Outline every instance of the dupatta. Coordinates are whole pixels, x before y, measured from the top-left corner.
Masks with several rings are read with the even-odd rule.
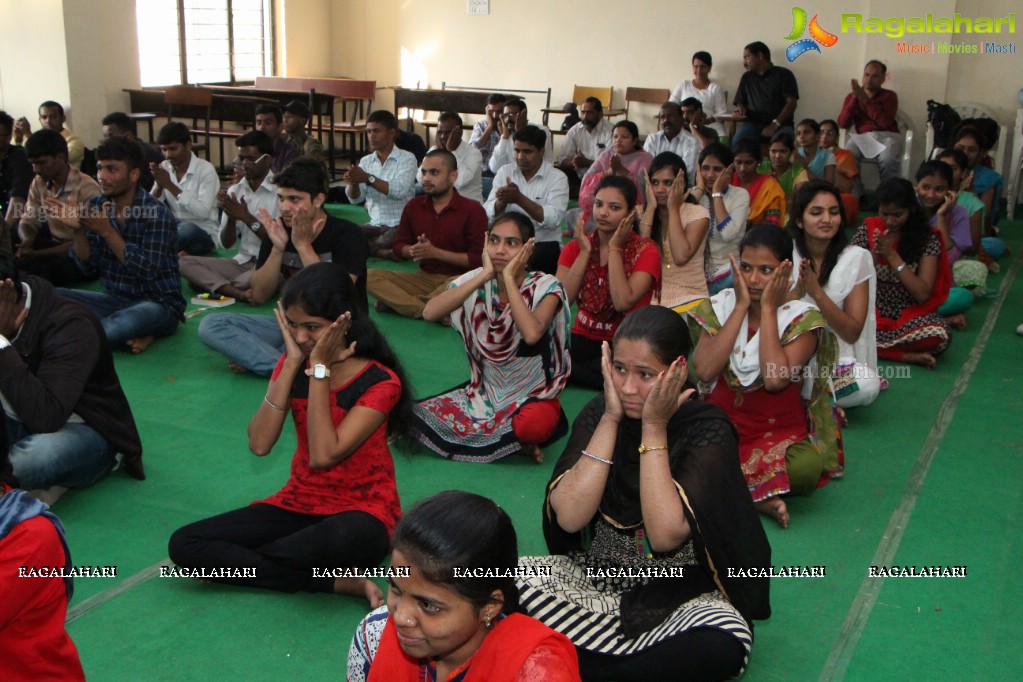
[[[838,360],[838,338],[816,306],[802,301],[789,301],[778,308],[778,332],[783,346],[806,332],[816,333],[818,340],[817,351],[804,369],[811,379],[803,382],[802,395],[806,408],[811,440],[822,452],[826,474],[831,478],[840,477],[844,470],[844,450],[836,407],[832,379]],[[760,373],[759,360],[760,329],[747,342],[738,341],[721,375],[731,390],[739,392],[751,392],[763,388],[763,378]],[[712,336],[719,332],[723,323],[735,308],[735,294],[733,289],[726,289],[688,313],[702,329]],[[716,385],[716,381],[700,387],[702,395],[709,393]],[[749,330],[748,314],[742,325],[742,330]]]

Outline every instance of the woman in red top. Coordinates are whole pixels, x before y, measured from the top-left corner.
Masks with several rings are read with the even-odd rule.
[[[576,651],[570,639],[519,611],[519,592],[514,578],[518,563],[516,532],[507,514],[490,499],[468,492],[448,490],[421,501],[412,509],[395,530],[392,569],[386,606],[369,613],[357,628],[349,650],[346,682],[418,682],[425,679],[440,682],[578,682],[580,678]]]
[[[637,192],[635,184],[628,178],[611,174],[601,181],[594,198],[593,213],[596,228],[592,235],[585,235],[584,225],[586,216],[582,216],[575,229],[575,239],[562,249],[556,276],[563,284],[569,304],[577,303],[578,311],[571,332],[571,383],[600,390],[604,384],[601,369],[601,343],[612,339],[616,330],[628,312],[649,304],[661,278],[660,253],[654,241],[639,236],[635,230]]]
[[[197,522],[176,531],[169,542],[170,557],[194,577],[290,592],[301,590],[365,595],[374,608],[382,603],[382,591],[366,579],[344,576],[345,568],[374,567],[387,555],[389,536],[401,514],[388,435],[405,436],[411,410],[410,392],[398,359],[360,306],[348,272],[336,264],[320,263],[305,268],[289,280],[275,314],[285,340],[286,350],[273,372],[266,395],[249,426],[249,447],[258,457],[268,454],[279,438],[288,412],[294,416],[298,445],[292,461],[290,479],[278,493],[247,507]]]
[[[34,682],[38,680],[60,680],[66,682],[84,682],[85,678],[76,647],[65,629],[67,607],[73,591],[72,579],[56,575],[25,577],[20,574],[25,570],[52,571],[58,567],[72,569],[71,559],[62,525],[44,504],[20,489],[9,460],[9,442],[6,413],[0,406],[0,669],[6,682]]]

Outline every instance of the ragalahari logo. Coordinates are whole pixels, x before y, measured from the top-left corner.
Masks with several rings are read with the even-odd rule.
[[[785,52],[787,60],[791,63],[803,54],[812,50],[821,53],[818,43],[825,47],[830,47],[836,44],[839,36],[828,32],[821,28],[817,21],[819,15],[815,14],[810,22],[808,28],[811,38],[799,39],[807,29],[807,12],[799,7],[792,7],[792,32],[784,39],[797,41],[789,45]]]

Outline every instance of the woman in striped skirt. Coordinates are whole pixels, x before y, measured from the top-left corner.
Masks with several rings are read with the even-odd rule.
[[[604,394],[591,401],[576,419],[568,445],[556,465],[544,505],[544,533],[552,556],[521,558],[520,601],[525,612],[566,635],[576,644],[583,680],[727,679],[743,672],[752,643],[752,620],[770,616],[768,578],[758,577],[769,570],[770,548],[740,470],[736,431],[720,409],[690,399],[685,356],[691,346],[683,318],[665,307],[647,306],[628,315],[614,337],[614,350],[604,344]]]

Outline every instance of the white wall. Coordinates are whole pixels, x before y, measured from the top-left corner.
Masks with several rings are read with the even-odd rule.
[[[35,0],[31,4],[15,0],[0,0],[0,16],[5,18],[4,34],[0,44],[0,106],[16,119],[22,116],[28,117],[34,129],[38,129],[38,106],[42,101],[53,100],[62,103],[68,115],[73,116],[67,72],[68,57],[65,42],[64,14],[61,0]]]
[[[690,75],[690,55],[697,50],[708,50],[716,58],[712,75],[733,96],[742,72],[742,46],[757,39],[769,44],[775,63],[790,68],[796,74],[801,94],[797,117],[836,117],[852,77],[859,78],[866,60],[880,58],[889,65],[890,84],[900,95],[901,106],[917,126],[916,158],[922,158],[927,99],[985,102],[1005,124],[1013,125],[1016,93],[1023,84],[1023,55],[898,55],[897,41],[882,35],[840,33],[841,12],[883,17],[932,15],[1003,16],[1020,8],[1009,0],[901,0],[897,4],[880,0],[847,0],[820,8],[820,26],[839,35],[839,42],[817,54],[806,54],[790,65],[784,58],[793,2],[777,0],[719,0],[700,9],[676,0],[650,0],[638,3],[603,0],[551,2],[547,0],[491,0],[489,16],[468,16],[465,0],[332,0],[333,69],[339,74],[376,79],[379,85],[398,85],[402,79],[402,51],[407,52],[428,76],[422,86],[439,87],[442,81],[498,89],[504,87],[553,88],[552,103],[559,104],[571,99],[573,84],[615,86],[615,106],[623,106],[626,86],[671,87]],[[1021,42],[1018,35],[1001,35],[1001,42]],[[1017,31],[1023,30],[1023,15],[1020,11]],[[387,107],[386,92],[379,103]],[[973,35],[961,38],[975,43]]]
[[[1023,84],[1023,55],[899,55],[894,38],[839,32],[840,12],[885,16],[943,15],[1002,16],[1018,9],[1011,0],[899,0],[846,0],[821,9],[820,25],[840,35],[837,45],[788,64],[783,55],[791,25],[791,1],[720,0],[700,10],[674,0],[623,3],[618,0],[491,0],[491,15],[467,16],[465,0],[277,0],[279,74],[294,76],[345,76],[377,80],[379,86],[414,84],[439,87],[441,82],[492,88],[553,88],[553,104],[570,100],[574,84],[615,86],[615,105],[623,105],[626,86],[670,87],[690,75],[689,60],[694,50],[709,50],[716,60],[712,75],[733,95],[741,74],[742,45],[760,39],[771,47],[775,62],[793,69],[800,86],[799,117],[833,117],[866,59],[880,58],[889,64],[890,82],[918,129],[917,158],[921,158],[927,99],[980,102],[990,107],[1003,124],[1014,125],[1017,92]],[[139,86],[134,0],[0,0],[0,16],[17,18],[26,31],[8,30],[0,44],[0,105],[13,115],[34,118],[38,103],[48,98],[63,102],[68,111],[70,125],[91,144],[97,140],[103,113],[128,106],[121,88]],[[387,89],[379,90],[378,106],[389,107],[392,100]],[[1018,42],[1018,34],[993,37],[1001,42]],[[543,103],[533,98],[531,109]]]

